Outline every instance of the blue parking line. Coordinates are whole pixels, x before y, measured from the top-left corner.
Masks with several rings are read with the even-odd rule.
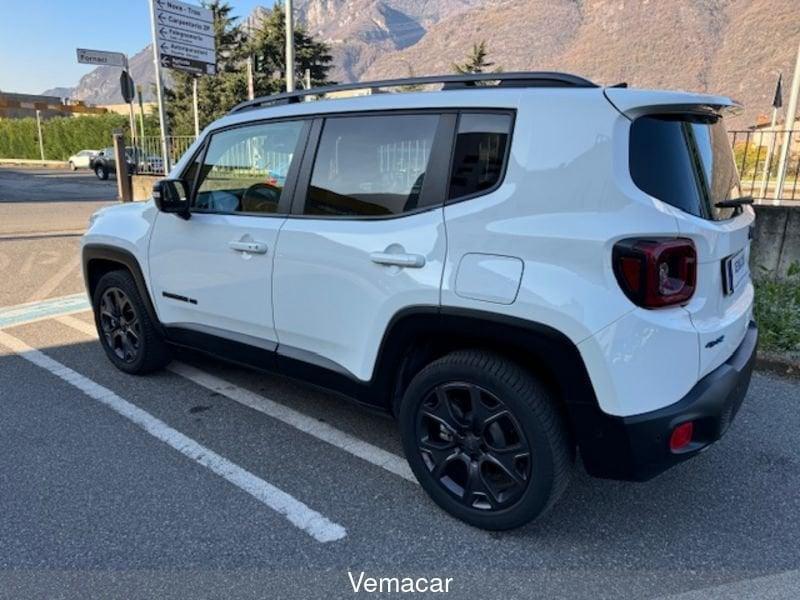
[[[85,294],[81,293],[22,305],[0,308],[0,329],[23,324],[56,316],[89,310],[91,306]]]

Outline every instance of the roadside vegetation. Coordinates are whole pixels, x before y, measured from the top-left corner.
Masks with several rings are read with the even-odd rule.
[[[130,139],[128,116],[110,113],[109,114],[72,117],[58,117],[42,121],[42,134],[45,160],[66,160],[69,156],[82,149],[101,149],[111,144],[112,132],[116,129],[124,130],[127,138]],[[21,119],[0,119],[0,158],[39,159],[40,153],[36,119],[31,117]],[[149,116],[145,122],[146,133],[157,134],[157,123]]]
[[[759,329],[761,350],[784,355],[794,360],[800,360],[800,263],[793,263],[785,279],[762,278],[755,281],[756,292],[755,301],[755,314]]]

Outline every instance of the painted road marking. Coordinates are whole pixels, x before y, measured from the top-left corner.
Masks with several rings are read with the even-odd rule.
[[[290,495],[195,441],[133,404],[123,399],[112,391],[69,368],[7,333],[0,330],[0,345],[5,346],[26,360],[48,371],[137,425],[154,437],[228,481],[285,517],[288,521],[320,542],[335,541],[346,537],[346,528],[333,522]]]
[[[45,298],[50,294],[75,270],[80,266],[80,257],[75,256],[41,285],[33,294],[30,299],[32,301],[37,301]]]
[[[0,329],[34,322],[60,315],[72,314],[89,310],[91,306],[85,293],[80,293],[36,302],[32,302],[8,307],[0,308]]]
[[[241,404],[282,422],[321,440],[365,461],[382,468],[413,483],[418,483],[406,460],[402,457],[353,436],[330,425],[241,387],[189,365],[175,361],[167,369],[196,384],[223,395]],[[98,337],[94,325],[69,316],[55,318],[59,322],[92,337]]]

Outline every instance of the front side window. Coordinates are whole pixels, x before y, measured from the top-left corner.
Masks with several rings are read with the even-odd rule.
[[[451,175],[449,196],[450,200],[470,196],[487,191],[496,185],[502,176],[506,151],[510,136],[512,120],[509,114],[476,113],[462,113],[459,122]]]
[[[330,216],[385,216],[401,214],[421,207],[420,198],[432,146],[439,119],[438,115],[382,115],[333,118],[327,119],[322,130],[304,211],[307,215]]]
[[[193,210],[227,213],[277,213],[289,169],[296,154],[303,126],[301,121],[261,124],[231,129],[212,134],[205,157],[193,203]]]

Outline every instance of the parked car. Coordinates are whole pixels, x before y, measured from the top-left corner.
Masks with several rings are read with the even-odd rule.
[[[82,150],[69,157],[68,162],[69,166],[72,171],[75,171],[80,168],[89,169],[92,159],[100,152],[96,150],[86,150]]]
[[[446,84],[441,92],[385,94],[302,103],[311,90],[246,102],[210,126],[154,190],[153,201],[104,209],[95,215],[82,241],[83,270],[102,346],[111,363],[126,373],[145,374],[166,366],[174,346],[190,346],[228,360],[310,381],[391,413],[398,421],[406,458],[423,489],[448,513],[482,529],[516,528],[545,512],[565,491],[577,454],[591,476],[644,481],[700,453],[724,434],[739,409],[749,384],[757,341],[748,259],[754,212],[742,194],[723,118],[738,107],[728,97],[598,86],[580,77],[555,73],[494,73],[403,80],[392,85]],[[389,87],[376,81],[333,88]]]
[[[149,155],[139,148],[131,147],[126,147],[125,152],[126,162],[129,174],[140,173],[153,173],[158,174],[163,173],[163,163],[161,157],[154,155]],[[100,151],[97,156],[92,159],[90,166],[94,171],[98,179],[106,180],[109,175],[116,172],[116,166],[113,146]]]

